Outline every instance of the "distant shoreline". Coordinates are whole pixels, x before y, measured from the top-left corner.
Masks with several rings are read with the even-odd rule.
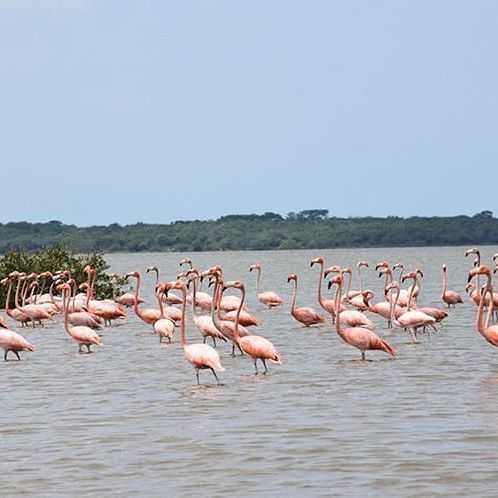
[[[169,224],[149,224],[139,223],[123,226],[116,224],[104,226],[79,227],[56,221],[44,223],[13,222],[0,224],[0,253],[22,249],[29,251],[64,242],[75,252],[89,252],[98,251],[108,253],[153,252],[196,252],[217,251],[322,249],[353,248],[413,247],[489,245],[498,245],[498,221],[490,211],[484,211],[473,216],[435,217],[340,218],[328,216],[327,210],[307,210],[299,213],[289,213],[286,218],[276,213],[265,213],[261,215],[231,215],[212,220],[177,221]]]

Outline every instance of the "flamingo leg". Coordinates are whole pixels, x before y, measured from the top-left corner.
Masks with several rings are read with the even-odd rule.
[[[267,368],[265,359],[262,358],[261,360],[265,369],[264,374],[265,376],[267,373]]]
[[[241,356],[245,354],[244,353],[240,346],[240,345],[237,344],[238,350],[239,348],[240,354]]]
[[[417,336],[416,338],[416,333],[415,329],[411,328],[413,329],[410,329],[414,343],[418,343]]]
[[[198,385],[200,384],[199,377],[199,369],[197,368],[196,367],[195,372],[196,372],[197,384]]]
[[[220,383],[219,379],[213,368],[210,368],[210,369],[212,372],[214,376],[215,377],[218,384]]]
[[[257,357],[256,359],[255,357],[253,361],[255,369],[255,374],[258,375],[257,361]]]
[[[365,351],[361,351],[362,361],[365,361],[366,360]]]
[[[14,352],[17,357],[18,361],[22,360],[21,359],[18,352],[16,351],[14,351]]]
[[[4,355],[4,361],[7,361],[7,357],[9,350],[5,350]]]
[[[232,351],[231,356],[234,357],[235,355],[235,343],[233,343],[232,347]]]
[[[206,343],[207,337],[208,336],[204,336],[203,343],[204,345]]]
[[[87,352],[88,354],[93,352],[91,350],[90,348],[90,344],[88,344],[86,345],[87,349]]]
[[[216,348],[216,340],[214,336],[212,336],[213,343],[213,347]]]

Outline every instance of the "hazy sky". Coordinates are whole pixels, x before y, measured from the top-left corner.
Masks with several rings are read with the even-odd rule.
[[[336,216],[473,214],[486,208],[498,213],[498,1],[416,0],[309,1],[271,0],[138,1],[105,0],[0,0],[0,164],[2,179],[0,222],[59,220],[80,225],[145,222],[168,222],[178,219],[209,219],[225,214],[273,211],[282,213],[322,207]]]

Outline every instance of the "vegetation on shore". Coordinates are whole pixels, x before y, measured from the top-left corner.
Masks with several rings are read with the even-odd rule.
[[[16,270],[28,274],[34,273],[38,274],[48,271],[54,274],[68,269],[78,284],[87,280],[87,276],[83,270],[89,264],[97,273],[94,290],[96,297],[101,299],[106,298],[112,298],[112,283],[107,271],[109,267],[103,254],[95,252],[87,255],[76,255],[67,247],[63,243],[30,252],[23,250],[7,252],[0,259],[0,281]],[[0,289],[0,308],[4,308],[8,285],[2,285]],[[45,292],[49,291],[52,280],[48,278],[45,285]],[[11,307],[13,307],[13,295],[11,295]],[[43,285],[43,279],[40,279],[39,285]]]
[[[291,213],[286,216],[275,213],[224,216],[216,220],[177,221],[169,224],[149,224],[139,223],[123,226],[116,224],[104,226],[79,227],[55,221],[44,223],[15,222],[0,224],[0,253],[22,250],[30,251],[60,243],[67,244],[73,251],[85,253],[93,252],[196,251],[298,249],[317,249],[347,247],[382,247],[498,244],[498,221],[490,211],[484,211],[472,216],[434,217],[416,217],[404,218],[393,216],[385,218],[364,217],[360,218],[340,218],[329,216],[328,210],[318,209]]]

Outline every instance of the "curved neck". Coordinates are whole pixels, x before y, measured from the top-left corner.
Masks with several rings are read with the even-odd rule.
[[[412,298],[416,285],[417,287],[418,281],[416,275],[414,279],[413,278],[413,283],[410,288],[409,290],[407,304],[407,311],[410,311],[411,308]]]
[[[155,283],[157,286],[157,284],[159,280],[159,271],[156,267],[154,270],[151,271],[154,271],[156,274],[156,278]]]
[[[138,307],[138,302],[140,283],[140,274],[138,273],[136,278],[137,278],[136,288],[135,291],[134,310],[135,314],[139,316],[140,314]]]
[[[66,332],[70,335],[70,326],[68,317],[69,309],[68,311],[69,304],[71,297],[71,292],[65,289],[63,291],[63,302],[64,320],[64,324]]]
[[[261,270],[259,267],[255,270],[257,270],[257,274],[256,289],[256,295],[260,294],[259,293],[260,280],[261,274]]]
[[[194,318],[197,318],[196,308],[197,282],[198,277],[197,276],[191,280],[193,288],[192,293],[192,314]]]
[[[384,295],[386,300],[389,301],[387,294],[387,287],[391,282],[392,284],[392,273],[393,272],[389,271],[385,273],[384,290]]]
[[[19,275],[18,280],[14,301],[15,308],[19,309],[20,308],[18,299],[19,297],[20,281],[21,277]]]
[[[5,308],[6,312],[9,311],[10,298],[12,286],[12,280],[9,280],[9,285],[7,293]]]
[[[186,290],[183,286],[182,291],[182,309],[181,330],[181,346],[184,348],[188,345],[186,337]]]
[[[213,292],[213,297],[211,303],[211,316],[213,323],[218,330],[220,329],[220,320],[219,320],[216,312],[216,308],[219,306],[218,301],[218,288],[219,284],[218,277],[215,277],[215,280]]]
[[[396,308],[400,293],[400,289],[399,286],[396,290],[396,296],[394,300],[392,298],[390,301],[390,319],[391,323],[397,325],[398,323],[396,320],[395,312],[395,308]]]
[[[447,273],[445,269],[443,269],[443,288],[442,292],[443,298],[445,294],[447,289]]]
[[[335,326],[336,330],[340,337],[344,340],[346,340],[344,334],[344,333],[340,326],[340,306],[342,294],[342,282],[343,282],[342,278],[341,278],[338,284],[335,300]]]
[[[238,344],[240,340],[239,329],[239,323],[240,315],[245,299],[246,294],[245,287],[241,289],[242,294],[239,306],[236,314],[234,328],[234,342]]]
[[[318,301],[322,308],[324,307],[323,305],[322,290],[322,286],[323,272],[324,268],[323,267],[323,263],[319,263],[320,265],[319,279],[318,288]]]
[[[160,290],[156,292],[156,296],[160,313],[161,319],[164,319],[164,311],[162,299],[163,294]]]
[[[294,287],[292,300],[291,305],[291,312],[294,312],[295,310],[295,305],[297,293],[297,279],[294,279]]]

